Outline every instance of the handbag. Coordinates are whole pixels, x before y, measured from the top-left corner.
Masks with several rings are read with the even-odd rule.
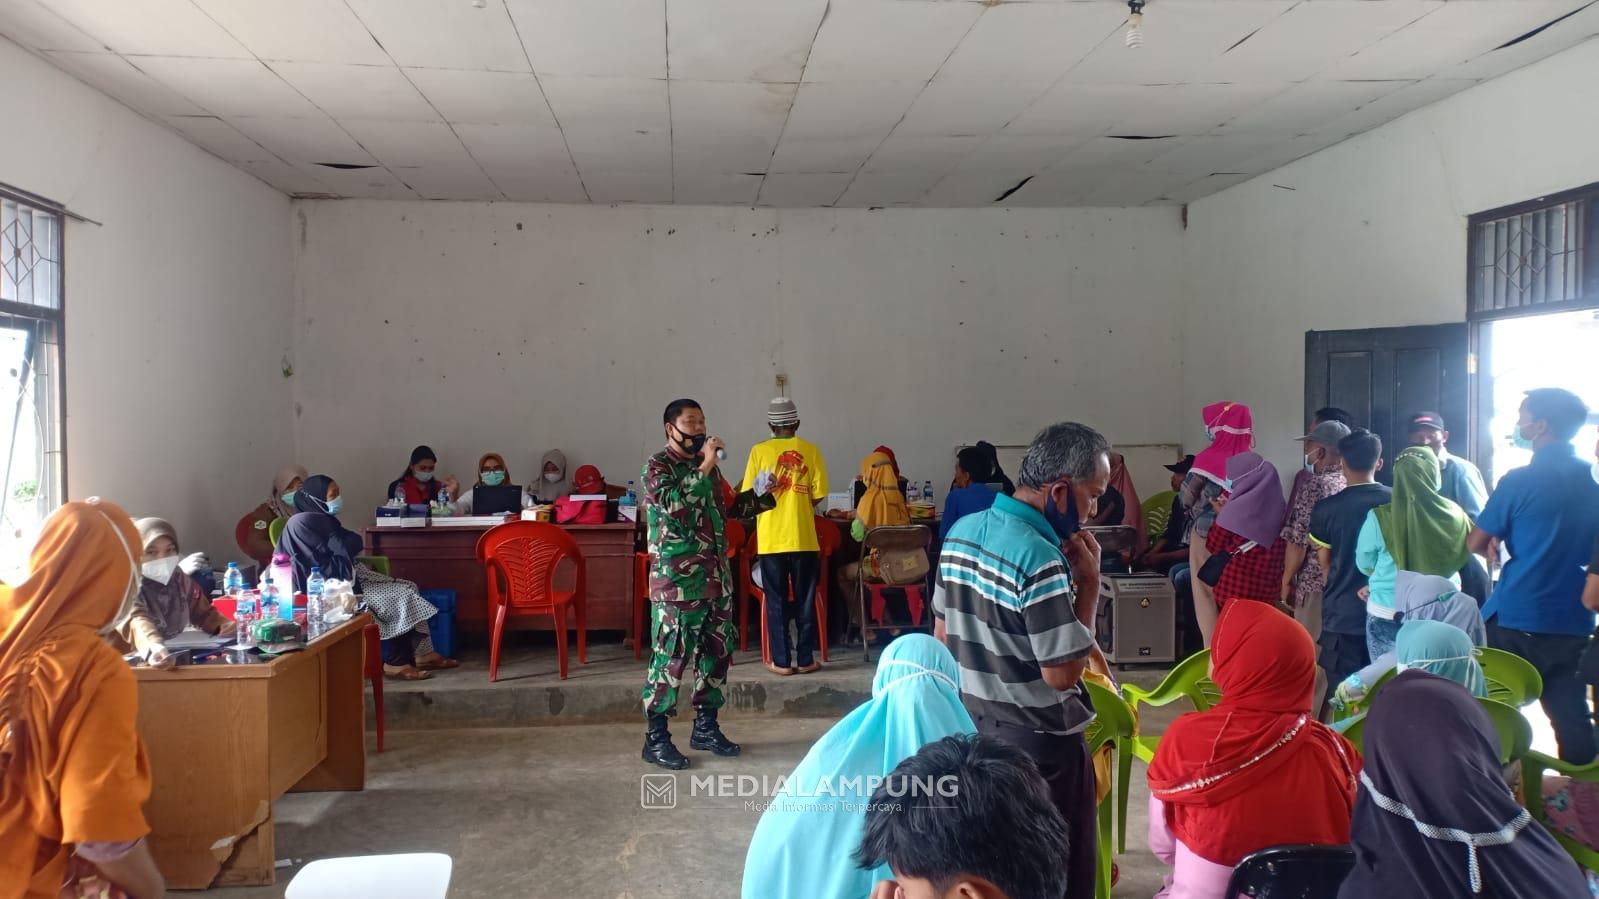
[[[569,497],[561,497],[554,503],[554,521],[559,524],[605,524],[607,500],[574,500]]]
[[[873,549],[861,563],[869,579],[890,586],[906,586],[924,582],[930,570],[930,562],[924,548],[904,549],[905,550]]]
[[[1255,541],[1248,541],[1236,551],[1225,551],[1214,554],[1207,559],[1198,572],[1197,577],[1208,586],[1215,587],[1219,582],[1227,565],[1235,555],[1241,555],[1259,546]]]

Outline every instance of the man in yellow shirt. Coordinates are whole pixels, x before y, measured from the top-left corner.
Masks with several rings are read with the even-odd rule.
[[[820,564],[819,546],[815,524],[815,504],[827,497],[828,485],[824,459],[815,445],[796,436],[800,422],[794,402],[783,396],[770,401],[767,417],[773,438],[752,447],[742,483],[750,486],[762,470],[773,474],[771,492],[777,506],[757,517],[757,546],[766,610],[768,644],[771,650],[770,670],[780,675],[814,672],[822,666],[814,659],[817,646],[815,603]],[[797,642],[789,645],[788,620],[797,620]],[[789,604],[791,578],[795,602]]]

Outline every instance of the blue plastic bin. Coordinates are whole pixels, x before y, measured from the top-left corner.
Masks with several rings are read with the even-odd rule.
[[[438,609],[437,613],[429,619],[429,630],[435,650],[443,656],[455,658],[456,616],[456,593],[452,590],[421,590],[419,595]]]

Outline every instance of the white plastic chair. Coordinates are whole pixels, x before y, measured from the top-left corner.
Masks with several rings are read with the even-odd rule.
[[[450,856],[439,853],[412,853],[334,858],[312,861],[295,875],[286,890],[286,899],[446,899],[453,866]]]

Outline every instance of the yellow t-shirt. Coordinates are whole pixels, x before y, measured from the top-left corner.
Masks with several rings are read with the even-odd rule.
[[[760,554],[791,552],[816,552],[819,548],[815,527],[815,501],[827,498],[828,484],[824,461],[818,449],[804,438],[771,438],[752,447],[742,482],[743,489],[750,489],[759,471],[770,470],[774,479],[771,492],[777,502],[775,508],[757,516],[758,550]]]

